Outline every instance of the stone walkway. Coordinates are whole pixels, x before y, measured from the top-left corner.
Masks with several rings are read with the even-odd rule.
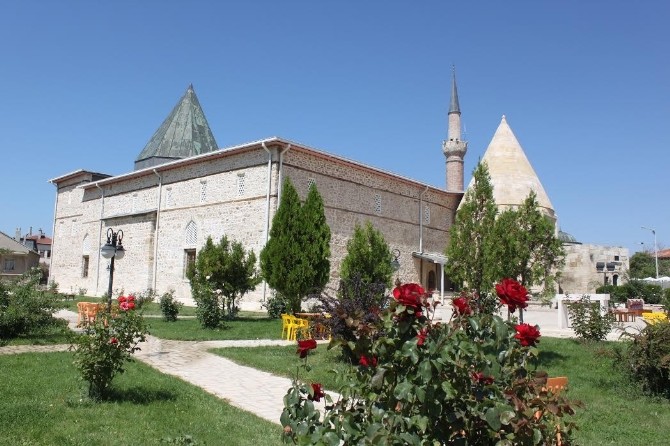
[[[153,367],[163,373],[178,377],[193,384],[241,409],[251,412],[271,422],[278,424],[283,407],[283,398],[291,384],[291,380],[249,367],[239,365],[225,358],[207,352],[207,349],[232,347],[275,346],[295,345],[295,341],[273,340],[205,341],[181,341],[163,340],[149,335],[146,342],[140,344],[141,350],[134,355],[137,359]],[[30,352],[47,352],[68,351],[68,345],[50,345],[40,346],[27,345],[0,347],[0,354],[12,354]],[[77,330],[76,325],[77,313],[61,309],[55,316],[68,320],[71,329]],[[323,399],[320,403],[314,403],[322,411],[325,403]]]
[[[242,409],[253,413],[271,422],[278,424],[283,407],[283,398],[291,384],[291,380],[249,367],[239,365],[225,358],[206,352],[210,348],[294,345],[295,341],[271,340],[208,341],[180,341],[164,340],[150,336],[145,343],[140,344],[141,350],[134,356],[139,360],[155,368],[161,372],[178,377],[207,391]],[[525,312],[526,322],[539,325],[543,335],[554,337],[574,337],[574,332],[569,329],[558,329],[557,310],[545,309],[538,309]],[[68,351],[68,345],[57,345],[37,346],[18,346],[0,347],[0,354],[10,354],[28,352],[41,352]],[[62,309],[56,316],[68,320],[71,329],[76,330],[76,313]],[[630,328],[644,325],[639,319],[637,323],[625,324]],[[613,332],[607,338],[614,340],[619,337],[620,332]],[[325,404],[324,400],[316,406],[322,411]],[[337,394],[329,393],[333,399],[337,399]]]

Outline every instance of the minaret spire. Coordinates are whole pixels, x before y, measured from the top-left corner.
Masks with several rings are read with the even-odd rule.
[[[456,82],[455,66],[452,66],[452,85],[451,98],[448,116],[448,136],[447,140],[443,142],[443,152],[446,157],[447,192],[464,192],[464,175],[463,171],[464,157],[467,150],[467,142],[461,140],[461,115]]]
[[[456,81],[455,66],[452,65],[452,83],[451,100],[448,114],[456,113],[460,115],[460,109]]]

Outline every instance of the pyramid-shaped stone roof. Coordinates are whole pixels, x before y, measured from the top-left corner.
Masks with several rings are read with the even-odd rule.
[[[504,115],[482,159],[487,165],[490,174],[493,191],[494,199],[499,209],[518,206],[522,204],[532,190],[536,193],[538,203],[546,215],[555,219],[555,211],[538,177],[526,156],[523,149],[507,122]],[[468,187],[472,186],[472,181]]]
[[[135,170],[152,166],[217,150],[218,147],[192,85],[190,85],[182,97],[169,115],[154,134],[138,156],[135,162]]]

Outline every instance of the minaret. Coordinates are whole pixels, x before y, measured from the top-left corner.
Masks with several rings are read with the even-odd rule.
[[[456,81],[455,68],[453,68],[452,87],[451,100],[448,115],[448,139],[443,142],[443,152],[446,158],[446,177],[447,185],[446,190],[449,192],[464,192],[464,157],[467,150],[467,142],[461,140],[461,114],[459,105]]]

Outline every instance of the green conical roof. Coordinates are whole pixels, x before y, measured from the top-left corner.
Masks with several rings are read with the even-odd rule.
[[[144,168],[178,159],[185,158],[217,150],[218,147],[195,93],[192,85],[189,86],[185,93],[169,115],[150,139],[135,161],[135,170]]]

